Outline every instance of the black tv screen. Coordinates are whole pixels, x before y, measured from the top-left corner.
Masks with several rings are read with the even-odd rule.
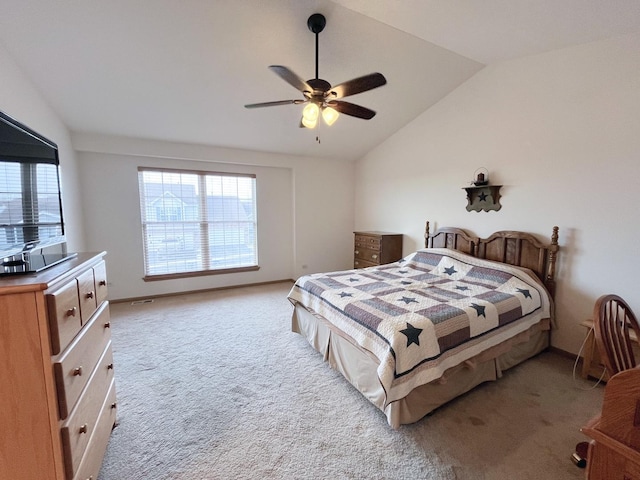
[[[17,265],[36,250],[65,242],[65,237],[60,184],[58,149],[57,145],[0,111],[0,262],[4,265]]]

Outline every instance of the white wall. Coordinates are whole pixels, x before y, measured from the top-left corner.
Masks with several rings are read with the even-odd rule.
[[[560,226],[560,250],[557,276],[557,316],[559,328],[552,335],[553,346],[577,354],[586,331],[578,323],[591,316],[594,300],[603,293],[618,293],[629,301],[636,312],[640,312],[638,285],[640,219],[637,191],[640,173],[640,35],[633,35],[510,61],[486,68],[356,163],[356,227],[405,232],[404,254],[422,246],[425,219],[440,226],[459,226],[484,237],[497,230],[524,230],[548,240],[554,225]],[[469,184],[477,167],[488,167],[491,183],[503,185],[500,212],[467,212],[464,186]]]
[[[343,269],[352,266],[353,187],[353,165],[319,158],[303,158],[221,148],[96,135],[73,134],[73,143],[78,150],[88,246],[89,250],[107,250],[111,299],[134,298],[162,294],[295,278],[305,273]],[[143,282],[142,240],[137,177],[137,166],[151,166],[245,173],[256,173],[257,187],[259,271],[149,282]]]
[[[296,157],[195,145],[117,138],[102,135],[76,134],[72,138],[64,124],[21,70],[18,64],[0,44],[0,110],[58,144],[61,164],[61,179],[68,246],[70,251],[107,251],[111,299],[128,298],[294,278],[306,273],[344,269],[352,266],[353,225],[354,221],[353,164],[312,157]],[[142,282],[141,230],[138,204],[137,165],[200,168],[208,161],[214,170],[253,171],[258,173],[258,188],[260,271],[254,272],[151,282]]]
[[[69,132],[58,116],[50,107],[2,46],[0,44],[0,110],[6,114],[57,144],[59,149],[61,180],[61,186],[63,193],[63,206],[66,223],[66,233],[69,249],[73,251],[84,250],[84,228],[82,222],[82,205],[77,174],[77,165],[75,152],[72,147]]]

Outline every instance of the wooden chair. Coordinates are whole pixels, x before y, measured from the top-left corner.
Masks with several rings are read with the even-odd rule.
[[[628,304],[619,296],[612,294],[600,296],[595,304],[593,314],[594,333],[597,347],[602,361],[605,365],[608,377],[612,381],[611,390],[608,384],[605,390],[605,405],[610,405],[607,410],[612,413],[614,402],[606,399],[618,391],[614,389],[613,380],[621,377],[613,377],[618,373],[632,369],[637,366],[632,345],[632,331],[635,343],[640,339],[640,325]],[[588,478],[595,479],[622,478],[609,476],[613,470],[619,473],[624,465],[624,459],[620,457],[607,457],[609,450],[602,444],[596,452],[595,442],[591,441],[591,448],[587,442],[581,442],[576,445],[576,452],[571,456],[575,464],[582,468],[587,466],[586,456],[590,457]],[[608,416],[604,423],[599,416],[582,430],[590,437],[598,440],[607,445],[607,438],[600,431],[603,423],[605,431],[610,430]],[[634,461],[633,468],[640,468],[640,452],[626,447]],[[639,379],[640,373],[637,369],[633,371],[634,379]],[[635,412],[640,412],[640,399],[638,401]],[[634,431],[634,439],[640,439],[639,433]],[[588,447],[591,451],[588,455],[584,454]],[[615,418],[620,418],[619,414],[609,416]],[[605,412],[603,406],[603,418]]]
[[[637,421],[640,404],[640,367],[620,371],[611,377],[604,390],[604,396],[601,414],[589,421],[582,431],[586,436],[591,437],[587,455],[588,471],[585,477],[590,480],[632,479],[636,480],[640,478],[640,426]]]
[[[620,372],[637,366],[630,336],[630,330],[634,332],[636,338],[640,340],[640,324],[628,304],[619,296],[612,294],[600,296],[596,302],[593,314],[595,339],[602,361],[607,369],[608,375],[612,376]]]

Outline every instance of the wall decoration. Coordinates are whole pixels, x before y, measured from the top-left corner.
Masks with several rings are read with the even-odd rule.
[[[485,167],[479,167],[474,174],[474,179],[469,187],[465,187],[468,203],[466,207],[466,211],[497,211],[501,209],[500,198],[500,189],[503,185],[489,185],[489,172]]]

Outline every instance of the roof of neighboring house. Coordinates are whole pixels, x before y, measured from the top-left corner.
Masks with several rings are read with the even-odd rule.
[[[0,201],[0,225],[14,225],[24,223],[22,201],[20,198],[13,198],[8,201]],[[38,215],[40,221],[60,222],[60,207],[57,195],[50,195],[48,196],[40,197],[38,206],[39,210]]]
[[[251,200],[244,200],[237,197],[216,195],[218,196],[207,196],[207,201],[208,221],[252,221],[255,217],[253,203]],[[157,206],[157,203],[171,199],[171,204],[166,206],[174,207],[176,200],[182,203],[183,208],[193,207],[194,208],[199,205],[199,198],[196,193],[195,186],[190,185],[150,183],[145,183],[145,187],[147,196],[147,202],[151,205]]]

